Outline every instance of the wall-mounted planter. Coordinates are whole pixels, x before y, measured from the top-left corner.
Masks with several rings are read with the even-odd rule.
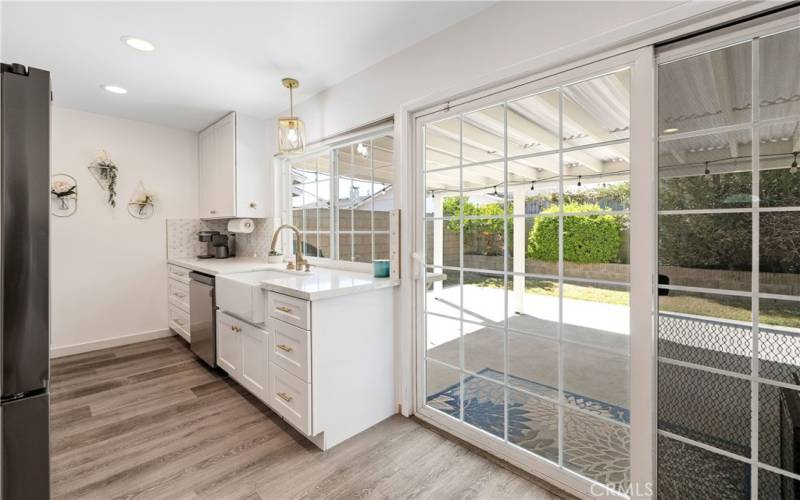
[[[77,182],[75,178],[67,174],[59,173],[51,175],[51,195],[50,202],[51,214],[58,217],[68,217],[74,214],[77,210],[78,199],[77,190]]]
[[[111,207],[116,207],[116,198],[117,194],[116,189],[118,177],[118,168],[114,162],[110,159],[105,151],[102,151],[100,155],[89,165],[88,169],[103,190],[108,191],[108,202]]]
[[[135,218],[142,219],[149,219],[155,214],[155,194],[147,190],[144,186],[142,181],[139,181],[137,188],[128,203],[128,213]]]
[[[128,202],[128,210],[129,214],[135,218],[142,219],[147,219],[152,217],[155,211],[155,207],[152,202],[144,203],[132,202]]]

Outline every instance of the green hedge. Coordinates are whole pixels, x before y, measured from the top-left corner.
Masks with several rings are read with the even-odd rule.
[[[576,215],[564,217],[564,261],[580,263],[618,262],[622,238],[623,225],[619,218],[609,215]],[[558,261],[559,255],[559,217],[547,217],[537,217],[529,236],[527,256],[532,258],[547,261]],[[598,212],[602,211],[599,205],[570,203],[565,205],[565,212]],[[558,207],[554,206],[542,211],[545,213],[558,211]]]
[[[486,218],[484,219],[465,219],[463,225],[463,230],[465,245],[468,241],[481,240],[482,244],[482,253],[486,255],[498,256],[503,254],[504,235],[503,228],[503,218]],[[504,213],[502,203],[492,203],[480,205],[470,202],[467,197],[453,197],[444,199],[443,206],[443,215],[447,217],[458,217],[463,208],[463,216],[498,217],[502,217]],[[451,219],[447,224],[448,231],[459,233],[459,219]],[[509,242],[513,240],[513,225],[511,221],[507,221]],[[513,205],[510,201],[508,211],[513,210]]]

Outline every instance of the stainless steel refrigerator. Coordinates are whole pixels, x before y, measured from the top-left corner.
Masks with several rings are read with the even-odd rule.
[[[0,402],[0,493],[2,500],[21,499],[45,499],[49,497],[49,219],[50,191],[49,170],[51,86],[49,72],[19,65],[0,64],[0,362],[0,386],[2,390]]]

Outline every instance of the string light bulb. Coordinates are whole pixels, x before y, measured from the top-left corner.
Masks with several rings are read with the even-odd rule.
[[[796,174],[798,170],[798,165],[797,161],[798,153],[800,152],[794,152],[793,155],[793,161],[790,166],[789,171],[791,174]]]
[[[577,186],[580,187],[582,186],[582,176],[579,175],[578,178]]]
[[[704,177],[707,181],[711,181],[713,178],[709,168],[709,163],[707,160],[705,163]]]
[[[530,190],[530,191],[534,191],[535,189],[535,181],[531,181]]]

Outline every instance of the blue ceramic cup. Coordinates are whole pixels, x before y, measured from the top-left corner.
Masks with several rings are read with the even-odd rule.
[[[390,260],[374,260],[373,263],[374,277],[379,278],[385,278],[389,277],[390,273]]]

